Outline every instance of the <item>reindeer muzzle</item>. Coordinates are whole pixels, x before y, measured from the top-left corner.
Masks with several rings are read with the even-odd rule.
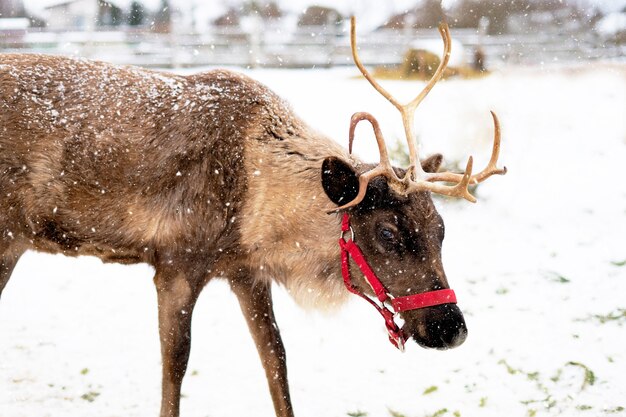
[[[394,297],[389,293],[367,262],[361,250],[355,242],[354,232],[350,225],[349,215],[344,212],[342,222],[342,232],[339,242],[342,260],[342,274],[345,286],[350,292],[359,296],[372,305],[384,318],[390,342],[401,351],[404,351],[404,347],[407,337],[402,330],[395,322],[395,316],[401,312],[425,308],[445,304],[457,304],[456,295],[452,289],[445,289],[427,292],[400,297]],[[350,256],[355,261],[374,293],[379,302],[365,294],[352,284],[349,260]],[[350,231],[350,238],[346,241],[345,236]],[[392,312],[385,303],[391,303]]]

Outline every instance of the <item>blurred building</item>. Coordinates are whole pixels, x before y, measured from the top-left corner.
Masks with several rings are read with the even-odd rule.
[[[44,10],[44,17],[47,23],[48,28],[54,30],[68,29],[77,30],[81,30],[88,29],[94,26],[98,11],[98,4],[96,0],[66,0],[47,6]]]
[[[338,10],[329,7],[315,6],[308,7],[299,15],[298,22],[298,27],[308,27],[312,26],[323,27],[331,27],[334,25],[339,25],[343,23],[344,17]]]
[[[122,8],[113,1],[97,0],[61,0],[46,7],[45,6],[43,16],[47,23],[47,27],[52,30],[88,30],[98,26],[116,26],[122,23],[123,15]]]
[[[21,43],[23,38],[25,35],[27,30],[30,26],[30,19],[26,15],[22,0],[0,0],[0,45],[11,45]]]

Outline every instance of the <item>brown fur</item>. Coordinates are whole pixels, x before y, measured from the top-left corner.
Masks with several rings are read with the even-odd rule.
[[[320,182],[320,171],[323,160],[331,154],[349,159],[344,150],[332,142],[306,129],[306,134],[288,137],[278,141],[272,138],[268,141],[251,141],[247,143],[244,160],[248,179],[248,194],[243,206],[241,225],[241,242],[247,253],[250,267],[259,271],[258,277],[266,280],[275,279],[286,287],[302,306],[329,307],[345,299],[346,293],[338,268],[336,239],[319,239],[334,230],[337,235],[340,228],[338,216],[326,215],[329,203]],[[284,174],[295,170],[291,176]]]
[[[0,294],[21,254],[28,249],[71,255],[94,255],[105,261],[126,263],[143,262],[153,265],[159,304],[159,326],[163,359],[163,391],[161,417],[179,416],[180,387],[189,356],[191,317],[195,302],[204,285],[213,277],[228,278],[249,324],[265,369],[277,417],[293,416],[289,396],[284,351],[272,310],[270,281],[285,285],[302,305],[334,306],[347,297],[341,278],[337,240],[340,229],[340,215],[324,214],[335,205],[327,183],[337,182],[333,172],[322,173],[322,165],[335,160],[349,181],[366,166],[351,158],[345,150],[305,125],[278,96],[262,85],[242,75],[227,71],[213,71],[185,77],[82,60],[40,55],[0,55]],[[353,209],[354,229],[362,239],[362,249],[389,290],[398,296],[448,286],[440,260],[440,240],[433,237],[442,224],[428,195],[397,196],[385,188],[385,181],[373,181],[368,190],[369,199]],[[377,246],[379,225],[385,223],[396,227],[421,246],[394,253]],[[429,312],[407,313],[407,331],[422,338],[431,337],[423,326]],[[357,284],[369,291],[362,278],[356,276]]]

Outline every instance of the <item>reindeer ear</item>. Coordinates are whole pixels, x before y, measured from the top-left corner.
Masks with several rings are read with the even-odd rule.
[[[322,166],[321,179],[323,188],[326,194],[332,202],[338,205],[343,205],[353,200],[357,196],[359,188],[359,182],[357,174],[349,164],[338,158],[334,157],[329,157],[324,160]]]
[[[423,160],[421,162],[422,167],[425,172],[430,173],[435,173],[439,170],[443,160],[443,156],[440,154],[434,154]]]

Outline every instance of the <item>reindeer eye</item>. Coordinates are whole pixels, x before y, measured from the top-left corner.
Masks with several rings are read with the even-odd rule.
[[[380,249],[385,252],[393,252],[401,249],[401,239],[398,230],[392,225],[387,223],[383,223],[376,226],[376,232],[377,242]]]
[[[393,241],[395,237],[394,233],[390,230],[386,228],[382,228],[380,231],[380,237],[386,241],[390,241],[389,242]]]

